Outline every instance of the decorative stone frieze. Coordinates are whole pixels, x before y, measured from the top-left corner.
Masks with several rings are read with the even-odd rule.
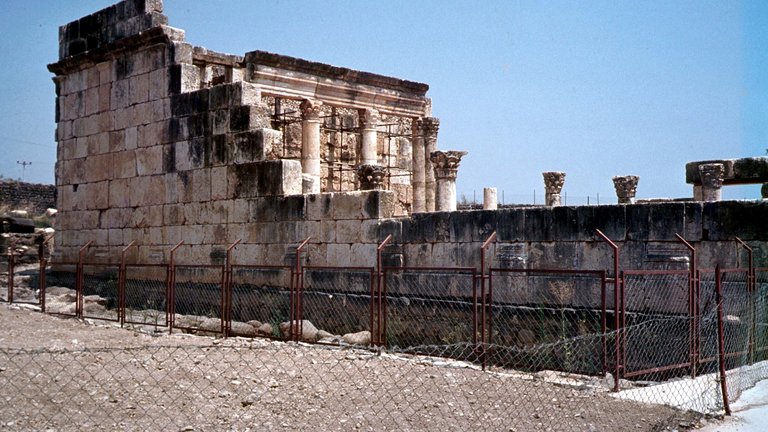
[[[720,201],[721,197],[721,190],[725,176],[725,168],[723,164],[719,163],[713,163],[709,164],[703,164],[699,166],[702,190],[701,188],[701,200],[707,202]]]
[[[563,187],[566,174],[563,172],[542,172],[545,185],[545,202],[546,206],[561,206],[561,192]]]
[[[430,154],[430,160],[434,167],[434,174],[437,180],[436,197],[436,211],[456,211],[456,181],[458,169],[462,157],[468,153],[464,151],[435,151]]]
[[[429,156],[437,150],[437,138],[440,122],[438,118],[432,117],[424,117],[421,123],[422,129],[422,133],[424,137],[425,159],[425,207],[427,212],[435,211],[436,207],[435,199],[436,195],[436,185],[435,176]]]
[[[619,204],[630,204],[634,203],[639,180],[639,176],[633,175],[628,175],[624,176],[616,176],[612,177]]]
[[[377,110],[368,108],[359,110],[359,119],[362,139],[361,154],[361,165],[373,165],[377,164],[377,128],[380,116]]]
[[[363,164],[358,167],[357,172],[361,190],[384,190],[384,183],[387,173],[386,167],[382,165],[370,164]]]

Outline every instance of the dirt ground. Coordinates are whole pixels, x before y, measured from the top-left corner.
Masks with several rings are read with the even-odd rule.
[[[700,426],[700,415],[662,406],[617,400],[601,385],[557,385],[548,378],[557,374],[522,374],[511,372],[485,372],[472,365],[455,361],[341,347],[312,346],[261,339],[219,339],[181,334],[138,332],[120,328],[116,323],[60,318],[35,311],[31,306],[1,304],[0,309],[0,430],[168,430],[191,431],[238,430],[401,430],[608,431],[645,431],[686,430]]]

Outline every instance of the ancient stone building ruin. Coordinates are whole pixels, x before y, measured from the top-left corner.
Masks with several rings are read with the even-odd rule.
[[[48,67],[55,74],[58,157],[56,177],[58,215],[56,259],[60,262],[75,261],[79,247],[92,240],[94,258],[113,262],[121,249],[135,241],[130,251],[135,262],[150,263],[167,261],[170,248],[183,241],[177,259],[192,263],[221,263],[227,245],[241,239],[237,255],[264,264],[285,262],[304,238],[311,237],[306,259],[314,265],[371,266],[376,260],[376,245],[390,233],[394,240],[387,250],[388,262],[411,265],[474,265],[481,243],[496,230],[498,265],[592,268],[610,268],[610,253],[595,235],[595,228],[626,245],[622,258],[648,268],[678,266],[687,249],[675,241],[676,232],[698,245],[706,262],[740,259],[732,240],[737,235],[755,247],[757,264],[767,263],[768,205],[764,202],[675,202],[632,204],[638,179],[618,178],[621,205],[570,207],[525,207],[455,213],[455,179],[463,152],[437,152],[438,119],[432,117],[427,85],[260,51],[238,56],[213,52],[187,43],[183,31],[169,26],[160,0],[127,0],[60,27],[59,60]],[[564,173],[546,173],[548,204],[557,206]]]

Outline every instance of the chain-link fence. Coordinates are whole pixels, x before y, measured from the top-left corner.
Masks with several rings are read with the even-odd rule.
[[[5,280],[15,303],[25,300],[51,314],[95,320],[103,326],[126,327],[165,339],[142,346],[116,337],[114,344],[56,349],[27,345],[20,340],[4,339],[0,347],[0,383],[6,383],[0,417],[14,419],[10,429],[137,429],[178,428],[247,430],[258,423],[272,429],[422,429],[613,430],[627,418],[617,419],[615,413],[624,408],[662,422],[681,414],[662,405],[705,413],[718,413],[754,383],[768,376],[767,270],[755,268],[693,271],[605,270],[496,268],[493,260],[479,268],[422,268],[381,266],[349,268],[305,266],[298,252],[294,266],[231,265],[229,256],[222,265],[156,265],[91,263],[84,253],[79,262],[15,268],[11,258]],[[191,338],[183,334],[238,336],[214,344],[206,337]]]

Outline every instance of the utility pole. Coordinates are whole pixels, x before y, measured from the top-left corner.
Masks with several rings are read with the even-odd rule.
[[[23,161],[17,161],[17,165],[18,164],[22,165],[22,172],[21,181],[23,182],[25,178],[25,174],[26,166],[31,165],[32,163],[32,162],[21,160]]]

